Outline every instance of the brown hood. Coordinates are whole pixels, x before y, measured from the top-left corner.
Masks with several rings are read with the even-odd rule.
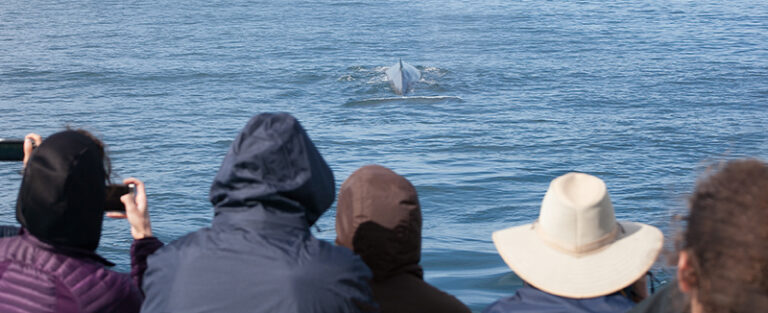
[[[357,170],[342,184],[338,200],[336,222],[337,244],[349,248],[359,255],[374,273],[374,280],[383,280],[401,273],[410,273],[422,279],[422,270],[419,265],[421,244],[421,213],[416,190],[408,180],[387,168],[377,165],[368,165]]]

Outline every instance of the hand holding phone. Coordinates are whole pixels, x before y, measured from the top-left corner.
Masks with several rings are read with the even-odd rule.
[[[0,161],[23,161],[23,167],[26,167],[27,162],[31,155],[34,149],[42,143],[42,138],[39,134],[31,133],[26,135],[24,139],[4,139],[0,138]]]
[[[134,239],[141,239],[152,236],[152,230],[148,211],[145,187],[143,182],[135,178],[128,178],[123,181],[125,186],[132,184],[136,187],[133,193],[128,192],[119,197],[125,209],[124,212],[107,211],[106,216],[113,218],[127,218],[131,228],[131,233]]]
[[[25,168],[28,161],[34,149],[42,144],[42,137],[39,135],[34,133],[30,133],[25,136],[25,140],[23,144],[23,167]]]

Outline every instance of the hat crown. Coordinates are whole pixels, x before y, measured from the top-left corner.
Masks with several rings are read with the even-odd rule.
[[[617,236],[618,226],[605,183],[600,179],[591,175],[580,173],[569,173],[552,180],[542,202],[539,219],[535,226],[540,239],[558,249],[569,253],[578,254],[585,253],[596,250],[613,242]]]
[[[657,228],[646,224],[615,220],[614,211],[604,182],[597,177],[579,173],[569,173],[553,180],[542,202],[539,218],[536,222],[493,232],[494,244],[504,260],[519,277],[536,288],[554,295],[571,298],[591,298],[614,293],[636,281],[652,266],[662,247],[663,235]]]

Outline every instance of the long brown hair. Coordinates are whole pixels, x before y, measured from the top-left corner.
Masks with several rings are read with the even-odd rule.
[[[690,198],[690,213],[687,219],[687,229],[683,235],[682,249],[689,251],[694,270],[689,280],[696,287],[698,299],[707,313],[732,312],[757,312],[765,310],[768,306],[768,165],[758,160],[750,159],[727,162],[715,172],[700,179],[693,194]]]

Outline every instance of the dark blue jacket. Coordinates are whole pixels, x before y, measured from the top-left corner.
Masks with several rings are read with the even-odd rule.
[[[526,284],[525,286],[520,288],[513,296],[501,299],[492,304],[483,311],[483,313],[507,313],[511,312],[530,313],[536,312],[539,313],[622,313],[627,311],[635,305],[633,301],[619,293],[593,298],[579,299],[567,298],[554,295],[544,292]]]
[[[310,232],[310,227],[331,205],[335,196],[334,175],[296,119],[287,114],[262,114],[252,118],[232,144],[211,187],[210,199],[215,208],[215,216],[211,227],[198,230],[171,243],[149,257],[143,288],[147,296],[141,312],[228,312],[360,312],[359,307],[374,307],[367,282],[371,277],[370,269],[348,249],[316,239]]]

